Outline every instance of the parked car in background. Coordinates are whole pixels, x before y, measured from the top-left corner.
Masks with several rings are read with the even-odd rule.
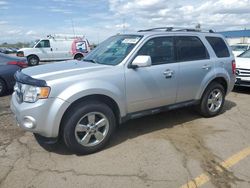
[[[9,54],[16,53],[17,50],[14,50],[14,48],[2,47],[0,47],[0,52],[2,53]]]
[[[250,87],[250,49],[241,54],[236,58],[236,81],[235,85],[238,86],[243,86]]]
[[[69,35],[50,35],[43,39],[38,40],[32,48],[23,48],[17,51],[17,56],[22,57],[27,57],[28,64],[32,66],[37,65],[38,65],[40,61],[45,61],[64,60],[75,59],[80,60],[90,52],[90,47],[89,43],[87,39],[83,37],[77,37]]]
[[[90,153],[98,151],[106,145],[118,124],[128,120],[177,108],[191,105],[195,106],[203,117],[211,117],[220,114],[224,105],[225,97],[233,88],[235,81],[235,63],[233,54],[222,35],[211,32],[202,32],[192,29],[155,28],[131,34],[116,35],[106,40],[98,46],[81,61],[68,61],[28,68],[17,72],[15,76],[17,81],[11,102],[11,108],[16,117],[19,127],[27,131],[33,132],[38,140],[55,141],[59,137],[63,139],[68,148],[77,153]]]
[[[0,47],[0,53],[2,53],[7,54],[11,52],[8,48],[4,47]]]
[[[6,52],[5,48],[1,47],[0,48],[0,53],[5,53]]]
[[[14,48],[13,47],[9,48],[11,51],[11,53],[17,53],[18,49],[19,48]]]
[[[14,56],[10,56],[2,53],[0,53],[0,96],[2,96],[8,90],[13,89],[15,82],[14,76],[15,72],[23,68],[27,67],[27,62],[25,58],[19,58]]]
[[[250,44],[243,43],[239,43],[239,44],[232,45],[231,48],[235,57],[236,57],[244,52],[249,49],[250,49]]]

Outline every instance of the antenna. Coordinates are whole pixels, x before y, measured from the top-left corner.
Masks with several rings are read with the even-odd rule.
[[[123,18],[122,29],[123,35],[125,32],[125,18]]]
[[[75,37],[75,31],[73,19],[71,19],[72,27],[73,33]]]

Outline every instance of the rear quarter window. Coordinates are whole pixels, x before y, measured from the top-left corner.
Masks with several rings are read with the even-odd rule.
[[[213,49],[215,53],[218,58],[230,57],[230,54],[227,46],[225,42],[222,38],[218,37],[206,37],[207,40]]]

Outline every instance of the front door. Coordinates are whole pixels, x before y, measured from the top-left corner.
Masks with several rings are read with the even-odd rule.
[[[39,56],[40,60],[53,60],[53,48],[51,46],[50,41],[46,39],[47,40],[42,40],[37,44],[35,48],[37,48],[37,55]]]
[[[135,112],[155,108],[175,103],[176,99],[178,83],[179,67],[175,60],[174,41],[173,37],[157,37],[148,40],[141,48],[137,53],[137,55],[149,55],[152,60],[152,66],[148,67],[143,67],[135,69],[130,68],[126,69],[125,73],[126,81],[126,92],[128,108],[128,113]]]

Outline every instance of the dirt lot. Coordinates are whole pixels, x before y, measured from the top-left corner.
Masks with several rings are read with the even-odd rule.
[[[36,141],[31,133],[25,133],[17,127],[9,108],[9,102],[10,96],[0,97],[0,187],[45,187],[116,187],[165,187],[222,187],[250,187],[250,89],[237,89],[228,96],[223,114],[214,118],[206,119],[199,116],[190,108],[181,109],[139,119],[128,122],[118,129],[114,137],[106,149],[95,154],[83,156],[79,156],[72,154],[61,145],[53,148],[43,148]]]

